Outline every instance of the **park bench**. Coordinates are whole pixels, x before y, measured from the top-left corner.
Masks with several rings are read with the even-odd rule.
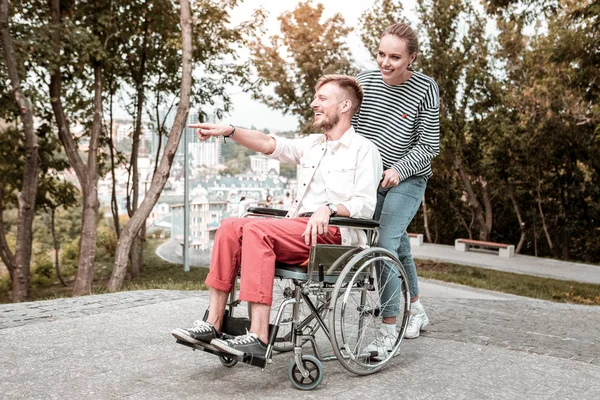
[[[455,239],[455,250],[464,252],[469,251],[470,248],[487,249],[495,249],[499,251],[498,254],[502,257],[514,257],[514,245],[483,241],[467,239]]]
[[[408,234],[410,241],[411,246],[422,246],[423,244],[423,234],[412,233],[408,233]]]

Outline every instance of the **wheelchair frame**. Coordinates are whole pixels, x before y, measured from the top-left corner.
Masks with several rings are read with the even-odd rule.
[[[224,366],[233,368],[239,361],[265,369],[271,361],[274,352],[293,351],[294,356],[290,363],[288,375],[291,382],[297,389],[310,390],[319,386],[324,376],[323,361],[338,360],[344,368],[357,375],[368,375],[380,370],[397,354],[408,324],[410,313],[410,295],[407,276],[396,255],[383,248],[354,246],[314,245],[311,249],[308,266],[304,267],[276,264],[275,277],[292,284],[281,292],[283,299],[278,307],[273,304],[276,315],[271,326],[265,357],[252,357],[248,354],[239,357],[223,352],[208,344],[191,344],[177,339],[177,343],[217,355]],[[381,319],[382,305],[380,299],[388,284],[397,293],[400,310],[396,324],[397,336],[390,352],[382,351],[382,346],[373,351],[367,343],[385,340],[381,335],[381,327],[376,322]],[[243,335],[249,327],[249,318],[234,317],[235,308],[240,302],[236,297],[235,284],[227,306],[222,332],[233,335]],[[367,244],[375,245],[378,235],[378,221],[336,217],[329,219],[332,226],[365,229],[367,236]],[[248,210],[247,216],[280,218],[286,216],[286,210],[253,207]],[[316,337],[318,331],[323,332],[333,349],[333,355],[325,356],[319,349]],[[332,248],[343,249],[343,254],[330,264],[322,261],[320,256]],[[313,355],[302,353],[307,342],[312,349]],[[282,323],[291,328],[281,336],[280,331]],[[390,281],[395,276],[399,279],[397,291]],[[283,315],[291,304],[291,316],[284,320]],[[302,315],[302,304],[308,308],[309,314]],[[381,277],[385,270],[392,278]],[[289,345],[281,346],[282,341]]]

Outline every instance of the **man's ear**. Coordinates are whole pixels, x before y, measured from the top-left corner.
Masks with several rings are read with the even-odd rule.
[[[352,104],[353,106],[352,100],[348,99],[347,99],[342,102],[342,111],[345,112],[350,111],[352,108]]]

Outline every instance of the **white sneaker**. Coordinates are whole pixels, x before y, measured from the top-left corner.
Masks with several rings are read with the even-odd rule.
[[[408,339],[418,338],[421,330],[425,330],[424,328],[429,324],[429,320],[424,310],[420,310],[414,310],[416,311],[411,310],[411,314],[407,329],[405,333],[404,337]]]
[[[381,327],[377,333],[375,340],[364,349],[362,353],[367,353],[371,354],[371,358],[378,360],[384,360],[393,349],[397,339],[397,335],[393,335],[385,328]]]

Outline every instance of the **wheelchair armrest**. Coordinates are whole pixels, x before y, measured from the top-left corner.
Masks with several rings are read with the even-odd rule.
[[[379,227],[379,222],[375,220],[344,217],[330,217],[330,225],[341,226],[347,226],[357,228],[368,228],[373,229]]]
[[[357,228],[373,229],[379,227],[379,222],[375,220],[368,219],[364,219],[345,217],[331,217],[329,221],[330,225],[339,226],[343,226]],[[301,213],[300,217],[308,217],[312,216],[312,212]]]
[[[247,213],[251,214],[264,215],[280,217],[285,217],[287,213],[287,210],[283,210],[263,207],[250,207],[247,209]]]

